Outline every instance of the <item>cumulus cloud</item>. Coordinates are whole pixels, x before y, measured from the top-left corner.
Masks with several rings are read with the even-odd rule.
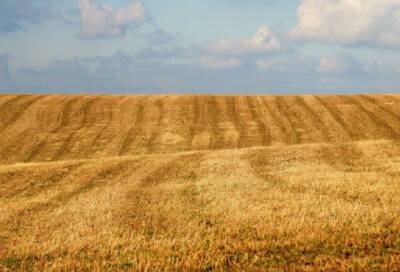
[[[254,36],[249,38],[233,39],[221,39],[212,44],[209,48],[209,51],[220,54],[237,55],[255,54],[275,52],[282,49],[282,43],[279,37],[267,26],[262,26],[257,32]]]
[[[87,38],[114,37],[118,37],[123,36],[128,28],[134,27],[146,20],[148,15],[142,2],[138,1],[133,1],[126,7],[122,9],[115,9],[111,6],[107,4],[102,4],[94,0],[78,0],[79,10],[80,8],[81,26],[81,36]]]
[[[308,41],[316,41],[328,43],[348,45],[358,45],[363,44],[375,46],[396,47],[400,47],[400,0],[303,0],[297,11],[298,20],[298,24],[292,29],[290,34],[293,38]]]
[[[266,25],[257,30],[254,36],[234,39],[226,38],[217,40],[205,46],[196,48],[198,49],[192,51],[197,52],[198,56],[196,64],[200,67],[204,68],[224,70],[225,69],[242,68],[246,67],[252,69],[256,66],[259,58],[275,56],[280,54],[286,50],[287,48],[282,39]]]

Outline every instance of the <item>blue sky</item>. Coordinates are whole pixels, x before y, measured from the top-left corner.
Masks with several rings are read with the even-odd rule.
[[[398,92],[400,87],[400,0],[253,0],[249,1],[235,0],[140,0],[1,0],[0,5],[0,92],[60,92],[167,93],[198,92],[211,93],[275,93]]]

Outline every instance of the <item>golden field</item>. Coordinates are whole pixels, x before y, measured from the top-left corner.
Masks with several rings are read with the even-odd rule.
[[[191,95],[137,96],[0,95],[0,271],[400,271],[400,95],[264,96],[197,96]]]

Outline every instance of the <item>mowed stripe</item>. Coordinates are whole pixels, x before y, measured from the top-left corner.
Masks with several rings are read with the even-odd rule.
[[[225,97],[225,98],[227,105],[228,116],[229,116],[232,123],[239,136],[238,135],[237,146],[239,148],[241,148],[247,145],[245,141],[247,137],[247,134],[245,125],[241,122],[240,117],[240,113],[237,109],[237,105],[236,104],[237,98],[234,96],[227,96],[229,97]]]
[[[190,100],[190,105],[191,111],[190,109],[191,118],[191,122],[189,126],[189,130],[190,134],[189,135],[189,139],[190,149],[193,150],[197,148],[194,144],[194,140],[197,135],[202,128],[200,124],[200,112],[201,108],[200,103],[200,97],[198,96],[192,96]]]
[[[53,161],[60,160],[71,155],[71,150],[75,144],[74,137],[79,133],[81,129],[91,126],[95,123],[95,117],[90,117],[89,115],[91,109],[96,101],[100,98],[96,97],[94,98],[89,98],[87,101],[83,102],[78,112],[78,120],[81,119],[81,122],[78,128],[76,128],[68,134],[68,136],[64,139],[62,144],[55,154],[52,158]]]
[[[5,105],[8,105],[6,104],[17,96],[21,96],[19,95],[0,95],[0,112],[2,108],[3,109]]]
[[[321,96],[314,96],[317,101],[328,111],[331,117],[335,120],[339,127],[339,131],[343,131],[349,138],[351,140],[356,140],[364,138],[365,136],[364,134],[360,135],[361,132],[359,131],[356,133],[353,129],[353,128],[346,119],[346,118],[339,110],[335,105],[329,101],[327,101]]]
[[[29,96],[27,95],[18,95],[6,101],[1,105],[0,112],[0,120],[5,123],[6,121],[4,116],[2,115],[9,114],[17,109],[13,109],[17,107],[18,107],[18,102]]]
[[[261,97],[261,100],[263,108],[271,118],[272,119],[272,123],[279,131],[279,136],[281,136],[282,137],[278,139],[280,140],[284,143],[289,144],[291,143],[291,137],[289,133],[289,129],[288,129],[283,121],[282,117],[280,114],[279,110],[274,110],[271,105],[267,102],[266,97]]]
[[[38,101],[46,97],[44,96],[30,96],[20,95],[22,96],[18,96],[11,100],[7,102],[1,107],[0,114],[0,121],[1,119],[0,128],[0,132],[4,131],[5,129],[13,124],[32,106]],[[19,102],[28,96],[30,99],[20,104],[18,102]],[[7,117],[3,116],[5,115],[9,115]]]
[[[156,140],[159,138],[160,132],[163,126],[162,126],[165,113],[164,106],[164,101],[167,97],[162,97],[155,102],[157,109],[158,112],[156,126],[154,127],[150,137],[147,143],[147,147],[149,152],[152,153],[156,152],[158,150]]]
[[[367,101],[377,109],[377,111],[380,111],[384,113],[385,115],[390,116],[390,118],[398,122],[399,125],[400,123],[400,114],[399,114],[395,112],[391,109],[386,106],[382,105],[381,103],[377,101],[377,99],[372,96],[366,95],[359,95],[358,97],[362,100]]]
[[[40,154],[45,150],[49,140],[50,135],[60,133],[60,131],[68,127],[68,126],[71,121],[73,106],[78,102],[79,98],[73,97],[66,102],[61,112],[61,120],[58,126],[48,133],[38,144],[34,146],[28,155],[24,160],[24,162],[28,162],[35,161]]]
[[[207,113],[206,117],[209,123],[208,124],[211,130],[212,137],[210,141],[209,148],[209,149],[214,150],[221,149],[223,145],[221,141],[221,134],[219,126],[219,120],[220,108],[218,104],[218,97],[214,96],[211,96],[207,101],[206,106]]]
[[[103,152],[107,145],[108,141],[105,141],[106,135],[103,135],[106,133],[107,129],[113,125],[114,115],[114,109],[117,108],[117,103],[122,100],[122,98],[119,100],[110,100],[110,103],[107,103],[105,111],[106,115],[105,119],[102,119],[103,124],[104,123],[98,131],[93,140],[91,144],[91,147],[94,153],[101,152]]]
[[[148,98],[146,97],[141,99],[140,99],[137,104],[136,118],[135,119],[134,123],[129,129],[123,141],[120,149],[118,154],[121,156],[124,155],[128,154],[129,150],[131,146],[135,141],[138,134],[142,132],[142,127],[144,119],[144,114],[146,103]]]
[[[368,122],[368,125],[372,122],[377,129],[380,131],[380,135],[373,135],[378,137],[379,138],[392,138],[392,139],[397,137],[397,133],[396,132],[392,127],[379,117],[375,114],[377,113],[370,110],[365,106],[356,98],[353,98],[355,97],[348,95],[350,96],[341,96],[350,104],[355,105],[355,107],[367,117],[371,122]]]
[[[114,182],[119,182],[125,173],[133,171],[142,163],[136,160],[122,160],[124,161],[109,162],[104,165],[87,165],[83,164],[75,167],[65,175],[63,174],[54,182],[58,183],[52,188],[46,190],[53,189],[46,193],[46,198],[38,197],[38,201],[29,201],[27,205],[23,205],[21,208],[14,212],[13,216],[2,220],[3,225],[0,227],[0,231],[5,231],[11,234],[14,232],[19,232],[21,229],[30,227],[31,221],[33,221],[32,216],[47,213],[65,205],[72,200],[95,189],[100,189]],[[50,182],[55,176],[52,175],[45,180],[44,183]],[[42,192],[47,188],[41,188]]]
[[[198,169],[204,155],[201,153],[195,153],[191,154],[186,154],[178,156],[173,157],[168,160],[162,162],[145,176],[141,181],[141,186],[156,186],[169,181],[174,181],[182,179],[187,182],[193,181],[196,177],[196,170]]]
[[[298,127],[297,128],[295,121],[296,117],[291,114],[290,105],[288,105],[286,101],[286,97],[277,96],[275,99],[275,104],[282,119],[286,119],[290,127],[287,134],[292,136],[291,143],[296,144],[300,144],[302,141],[302,136],[298,129],[302,129]]]
[[[27,169],[22,169],[18,171],[10,171],[2,173],[0,175],[1,184],[2,188],[0,192],[0,198],[25,197],[23,198],[31,199],[39,194],[43,194],[44,192],[48,192],[59,186],[60,182],[73,173],[80,167],[84,165],[84,162],[79,162],[75,163],[71,163],[63,167],[59,167],[55,165],[48,166],[48,168],[44,167],[40,167]]]
[[[313,130],[318,133],[321,137],[322,142],[329,142],[332,140],[329,135],[328,133],[329,129],[325,124],[324,122],[318,113],[317,114],[306,101],[303,97],[299,96],[296,96],[295,98],[298,105],[304,110],[311,121],[313,125]]]
[[[259,107],[257,101],[257,97],[254,97],[248,96],[246,97],[249,110],[250,110],[252,121],[255,121],[257,125],[257,129],[258,129],[260,134],[259,134],[261,146],[267,146],[271,144],[271,132],[264,121],[261,114],[259,114]]]

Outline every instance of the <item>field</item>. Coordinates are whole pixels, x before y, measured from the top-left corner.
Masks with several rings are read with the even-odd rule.
[[[191,95],[135,96],[0,95],[0,271],[266,271],[400,271],[400,95],[262,96],[199,96]]]

